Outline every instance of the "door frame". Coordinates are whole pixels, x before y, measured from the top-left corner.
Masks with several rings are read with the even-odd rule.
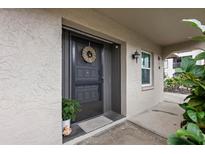
[[[73,22],[63,18],[63,23],[62,28],[78,34],[79,35],[84,35],[82,36],[87,37],[90,39],[94,39],[94,41],[98,41],[101,43],[109,43],[111,44],[116,43],[120,45],[120,58],[121,64],[120,62],[121,70],[120,68],[121,75],[120,73],[121,81],[120,83],[121,87],[120,97],[121,101],[121,114],[125,116],[126,116],[127,112],[126,108],[127,104],[126,99],[126,64],[127,62],[126,57],[126,44],[125,42],[107,35],[97,31],[93,30],[89,28]],[[73,28],[74,27],[76,28]]]

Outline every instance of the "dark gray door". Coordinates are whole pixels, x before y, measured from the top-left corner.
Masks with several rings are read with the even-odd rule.
[[[102,45],[97,43],[90,39],[72,35],[71,38],[72,63],[72,98],[78,100],[79,100],[81,106],[81,110],[78,114],[76,120],[76,121],[80,121],[103,113],[102,87],[102,73],[101,54],[103,46]],[[96,57],[95,61],[90,63],[85,60],[82,55],[82,50],[87,46],[89,46],[93,48],[95,52],[96,56]],[[92,56],[92,53],[87,53],[90,54],[87,56]]]

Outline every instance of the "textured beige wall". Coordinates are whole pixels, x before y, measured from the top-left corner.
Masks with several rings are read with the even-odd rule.
[[[92,29],[126,42],[126,73],[125,71],[127,80],[126,81],[127,85],[126,89],[127,93],[126,92],[127,115],[128,117],[144,111],[157,104],[162,100],[163,84],[163,61],[158,62],[158,55],[161,56],[161,51],[160,47],[150,41],[142,36],[141,36],[121,25],[111,19],[96,11],[91,9],[53,9],[49,11],[55,14],[63,17],[63,18]],[[142,49],[154,53],[154,89],[145,91],[142,91],[141,82],[141,71],[140,60],[137,65],[135,61],[136,60],[132,60],[131,55],[137,49]],[[161,69],[157,69],[159,65],[161,65]]]
[[[117,23],[111,19],[91,9],[43,9],[1,9],[0,12],[0,98],[0,144],[62,144],[61,129],[61,21],[62,17],[92,29],[116,38],[126,42],[126,71],[126,89],[127,117],[143,111],[158,103],[162,98],[162,76],[163,78],[162,61],[160,71],[158,68],[157,56],[161,54],[160,48],[145,38],[136,34],[125,27]],[[146,91],[142,91],[141,84],[141,78],[140,61],[137,65],[134,59],[132,61],[131,54],[137,49],[143,49],[154,53],[154,57],[155,61],[154,66],[154,89]]]
[[[0,144],[62,144],[61,131],[61,19],[54,16],[43,10],[26,9],[0,9],[0,88]]]

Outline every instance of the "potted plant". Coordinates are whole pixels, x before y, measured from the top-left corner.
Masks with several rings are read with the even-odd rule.
[[[70,99],[63,98],[62,101],[62,111],[63,127],[63,135],[66,136],[70,134],[72,130],[71,130],[70,126],[71,120],[75,120],[76,116],[76,115],[80,110],[80,105],[79,101]]]

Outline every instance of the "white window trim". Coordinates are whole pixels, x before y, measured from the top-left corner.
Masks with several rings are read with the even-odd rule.
[[[142,87],[150,87],[154,84],[152,84],[153,76],[153,71],[152,73],[153,69],[153,57],[152,53],[142,50],[141,52],[142,53],[140,54],[145,53],[150,55],[150,68],[146,68],[142,66],[142,63],[141,66],[141,72],[142,74],[142,69],[149,69],[150,71],[150,83],[148,84],[142,84],[142,80],[141,78],[141,83]],[[142,78],[142,75],[141,76]]]

